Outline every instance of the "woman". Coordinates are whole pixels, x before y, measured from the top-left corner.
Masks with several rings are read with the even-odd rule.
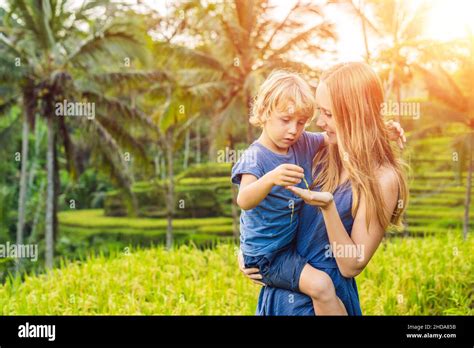
[[[322,74],[316,93],[316,101],[319,112],[317,125],[327,132],[330,144],[316,155],[313,164],[314,192],[294,187],[287,188],[300,196],[306,203],[300,214],[301,221],[295,243],[298,253],[307,259],[309,264],[328,273],[334,283],[338,297],[343,301],[349,315],[361,315],[359,298],[354,278],[365,268],[378,247],[389,224],[398,224],[407,203],[408,190],[401,164],[390,145],[387,131],[380,112],[383,101],[382,89],[378,77],[368,65],[363,63],[348,63],[337,65]],[[276,288],[264,287],[260,294],[257,311],[261,315],[315,315],[311,299],[300,293]],[[261,279],[257,269],[244,269],[241,264],[242,271],[254,281]],[[326,203],[327,192],[332,194],[333,199]]]

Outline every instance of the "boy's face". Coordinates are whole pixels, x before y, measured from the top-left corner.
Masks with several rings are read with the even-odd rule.
[[[293,111],[292,106],[290,106],[287,112],[275,112],[271,114],[269,119],[264,123],[264,130],[267,135],[278,148],[287,149],[296,142],[302,133],[309,118],[309,115],[302,115]]]

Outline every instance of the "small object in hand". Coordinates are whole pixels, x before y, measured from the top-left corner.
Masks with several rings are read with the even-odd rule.
[[[308,191],[310,191],[310,188],[308,183],[305,177],[303,177],[303,180],[305,184]],[[292,206],[292,211],[290,220],[290,224],[292,223],[292,219],[294,214],[294,203]]]
[[[292,205],[292,209],[290,221],[290,225],[291,225],[294,213],[294,202]]]
[[[303,180],[305,184],[307,189],[310,190],[310,188],[308,183],[306,179],[305,178],[304,176],[303,179]]]

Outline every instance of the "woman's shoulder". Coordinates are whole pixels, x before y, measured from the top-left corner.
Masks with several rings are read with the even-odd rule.
[[[376,172],[376,176],[381,187],[383,191],[388,190],[393,192],[397,192],[398,190],[398,177],[396,172],[394,168],[390,166],[386,165],[381,165]]]

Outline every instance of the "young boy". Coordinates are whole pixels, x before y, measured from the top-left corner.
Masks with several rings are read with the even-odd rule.
[[[261,87],[253,107],[253,113],[250,123],[263,129],[259,139],[253,143],[232,169],[232,182],[239,185],[238,204],[242,208],[241,220],[241,247],[246,268],[257,267],[263,277],[262,282],[270,286],[301,292],[311,297],[315,311],[319,315],[348,315],[342,302],[336,295],[334,285],[328,274],[313,267],[291,247],[297,228],[302,200],[284,188],[288,186],[295,186],[306,188],[303,178],[310,184],[312,180],[312,160],[319,148],[325,141],[325,134],[304,132],[305,126],[311,122],[314,112],[314,97],[310,87],[298,74],[282,71],[276,71],[271,74]]]

